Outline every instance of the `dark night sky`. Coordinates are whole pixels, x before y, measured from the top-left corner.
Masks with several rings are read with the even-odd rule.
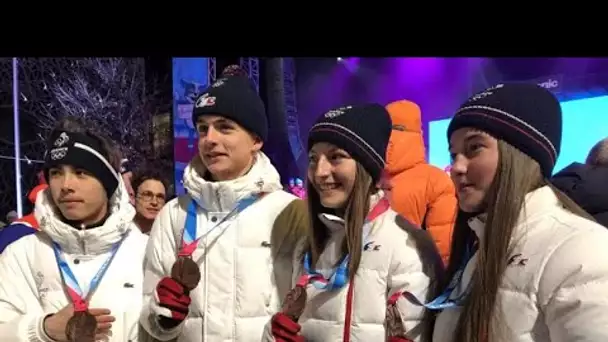
[[[169,74],[171,70],[171,58],[167,57],[145,57],[146,67],[146,71],[161,75],[164,74]]]

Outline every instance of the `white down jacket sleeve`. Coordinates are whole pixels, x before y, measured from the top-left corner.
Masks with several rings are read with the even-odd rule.
[[[405,245],[400,248],[395,248],[391,262],[388,277],[388,281],[389,297],[396,292],[410,292],[417,298],[424,300],[427,296],[429,289],[430,280],[423,270],[423,265],[412,238],[410,237]],[[423,319],[425,308],[411,303],[401,296],[397,303],[397,307],[401,315],[406,333],[406,337],[417,342],[423,341],[424,324]]]
[[[159,213],[154,223],[148,240],[144,265],[143,302],[142,312],[140,318],[140,322],[145,330],[153,337],[161,341],[168,341],[180,335],[182,329],[183,323],[170,330],[166,330],[161,327],[158,322],[158,318],[153,309],[156,305],[156,286],[161,279],[170,273],[170,269],[165,269],[165,265],[172,265],[176,258],[176,249],[177,245],[173,229],[174,218],[178,204],[178,200],[174,200],[166,204]]]
[[[8,246],[0,256],[0,341],[33,342],[53,342],[44,332],[42,324],[46,315],[43,311],[39,302],[34,276],[30,269],[29,259],[26,253],[25,244],[27,237]]]
[[[545,314],[545,320],[552,342],[571,342],[575,341],[598,342],[608,341],[608,234],[604,231],[599,231],[579,233],[567,240],[553,252],[546,265],[540,279],[539,291],[542,309]]]

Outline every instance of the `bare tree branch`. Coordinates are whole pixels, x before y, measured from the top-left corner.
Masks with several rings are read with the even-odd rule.
[[[167,173],[172,172],[172,150],[170,125],[157,125],[158,133],[153,130],[153,118],[157,113],[169,113],[171,101],[163,94],[160,80],[146,80],[145,67],[143,59],[131,58],[24,58],[19,60],[20,115],[35,123],[39,131],[29,135],[37,138],[31,141],[21,141],[21,153],[32,159],[43,159],[45,144],[43,140],[61,117],[71,115],[86,118],[94,128],[112,138],[135,166],[153,161],[162,164]],[[7,162],[0,165],[0,192],[10,197],[5,198],[0,194],[0,207],[13,208],[15,199],[8,198],[14,196],[14,174],[12,164]],[[0,105],[12,106],[12,64],[10,58],[0,58]],[[21,169],[29,171],[23,175],[24,189],[30,189],[36,182],[35,173],[40,170],[41,165],[33,164]],[[153,136],[161,136],[169,139],[167,143],[154,149]],[[0,149],[2,153],[11,154],[12,142]]]
[[[152,158],[152,117],[161,104],[160,85],[156,82],[146,82],[144,59],[132,58],[85,58],[81,59],[41,59],[27,63],[43,63],[46,70],[37,87],[30,87],[25,90],[26,94],[36,98],[42,97],[44,100],[33,99],[34,104],[30,113],[34,116],[38,126],[46,133],[52,128],[58,119],[65,115],[83,117],[93,124],[97,130],[109,136],[119,144],[125,154],[135,163]],[[32,83],[40,75],[30,73],[24,83]]]

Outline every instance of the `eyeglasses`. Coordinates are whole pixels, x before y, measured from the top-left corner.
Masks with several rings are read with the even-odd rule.
[[[156,199],[156,201],[160,203],[164,203],[166,200],[165,194],[157,193],[155,194],[149,191],[145,191],[137,194],[137,198],[138,198],[146,202],[150,202],[154,199]]]

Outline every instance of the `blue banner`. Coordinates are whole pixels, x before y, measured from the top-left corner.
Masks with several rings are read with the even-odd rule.
[[[175,189],[176,195],[184,194],[184,189],[182,183],[183,172],[186,166],[189,162],[197,153],[197,135],[192,122],[192,113],[193,105],[197,96],[208,85],[208,58],[204,57],[198,57],[196,58],[173,58],[173,115],[175,182]]]

